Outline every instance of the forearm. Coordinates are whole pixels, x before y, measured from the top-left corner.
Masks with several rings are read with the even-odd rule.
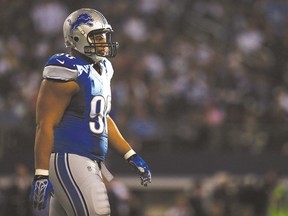
[[[38,126],[36,130],[36,134],[34,150],[35,164],[35,169],[42,169],[49,170],[49,165],[50,157],[52,149],[53,143],[53,128],[45,127]]]
[[[129,163],[137,172],[140,176],[141,182],[142,185],[147,186],[150,182],[151,184],[151,173],[149,168],[145,161],[139,156],[136,153],[131,147],[121,134],[113,120],[108,116],[107,118],[109,134],[109,142],[112,144],[113,148],[117,150],[120,155],[124,157]]]
[[[122,156],[124,156],[128,151],[132,149],[128,142],[126,141],[120,132],[114,121],[108,115],[107,119],[108,123],[109,137],[109,142],[116,151]]]
[[[54,195],[54,190],[52,184],[49,179],[49,163],[52,146],[53,140],[53,129],[47,129],[49,128],[44,129],[43,127],[39,127],[39,124],[37,124],[35,140],[34,152],[35,168],[35,173],[34,178],[32,183],[31,192],[30,196],[31,202],[34,208],[38,208],[38,210],[45,209],[49,196]]]

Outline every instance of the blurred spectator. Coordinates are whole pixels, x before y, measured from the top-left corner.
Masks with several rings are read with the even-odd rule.
[[[204,195],[203,186],[203,182],[199,181],[197,181],[192,189],[191,194],[190,192],[189,200],[191,208],[191,211],[194,213],[191,215],[200,216],[206,216],[206,213],[204,203],[205,196]]]
[[[137,197],[133,196],[133,193],[128,189],[126,185],[125,185],[119,181],[114,179],[114,180],[106,184],[107,185],[108,193],[109,198],[111,207],[111,214],[114,216],[131,216],[140,215],[141,210],[139,200]]]
[[[10,178],[9,182],[7,182],[7,187],[5,190],[5,203],[4,208],[5,212],[4,215],[23,216],[29,216],[33,215],[32,207],[29,200],[30,188],[32,180],[32,178],[26,166],[26,165],[20,163],[16,165],[15,171],[15,175]]]
[[[211,206],[210,210],[207,215],[216,216],[231,216],[232,212],[234,195],[232,189],[231,191],[232,180],[230,176],[226,173],[217,173],[214,178],[215,178],[215,185],[212,193],[211,194],[211,202],[210,206]]]
[[[267,216],[284,216],[288,214],[288,209],[287,205],[288,199],[288,187],[287,182],[283,182],[276,186],[275,188],[272,192],[271,194],[269,207],[268,211]]]
[[[189,202],[187,198],[184,194],[177,194],[175,198],[175,204],[174,202],[170,208],[169,208],[165,214],[165,216],[192,216],[193,214],[190,208]]]

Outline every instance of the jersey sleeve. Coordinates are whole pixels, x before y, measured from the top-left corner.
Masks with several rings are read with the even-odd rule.
[[[46,78],[59,80],[66,81],[75,80],[78,76],[79,72],[77,69],[75,62],[75,58],[70,56],[66,54],[56,54],[51,57],[46,64],[43,71],[43,78]]]

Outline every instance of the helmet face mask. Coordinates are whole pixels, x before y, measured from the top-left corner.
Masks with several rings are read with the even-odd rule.
[[[66,19],[63,26],[63,31],[65,43],[66,47],[69,47],[75,49],[81,53],[97,61],[101,60],[104,57],[115,57],[117,53],[118,46],[119,46],[118,42],[112,42],[112,27],[108,23],[105,17],[98,11],[93,9],[84,8],[76,11],[70,14]]]
[[[112,42],[112,34],[111,36],[112,30],[108,29],[106,30],[102,30],[100,31],[96,30],[92,31],[87,35],[87,39],[89,44],[88,46],[84,46],[84,53],[88,55],[92,55],[94,54],[98,56],[105,57],[115,57],[117,53],[118,46],[119,46],[117,42]],[[100,36],[104,37],[106,41],[104,42],[98,42],[97,43],[99,35]]]

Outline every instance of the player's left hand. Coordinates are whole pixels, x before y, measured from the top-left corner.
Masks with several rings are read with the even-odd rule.
[[[144,187],[148,186],[149,183],[151,183],[151,172],[148,166],[144,160],[139,156],[135,154],[129,158],[127,159],[130,165],[136,170],[140,177],[141,181],[141,185],[146,186]]]
[[[54,190],[52,184],[49,179],[49,176],[39,175],[35,175],[32,185],[30,197],[31,202],[33,207],[38,209],[39,210],[44,209],[46,206],[48,199],[51,195],[54,195]]]

